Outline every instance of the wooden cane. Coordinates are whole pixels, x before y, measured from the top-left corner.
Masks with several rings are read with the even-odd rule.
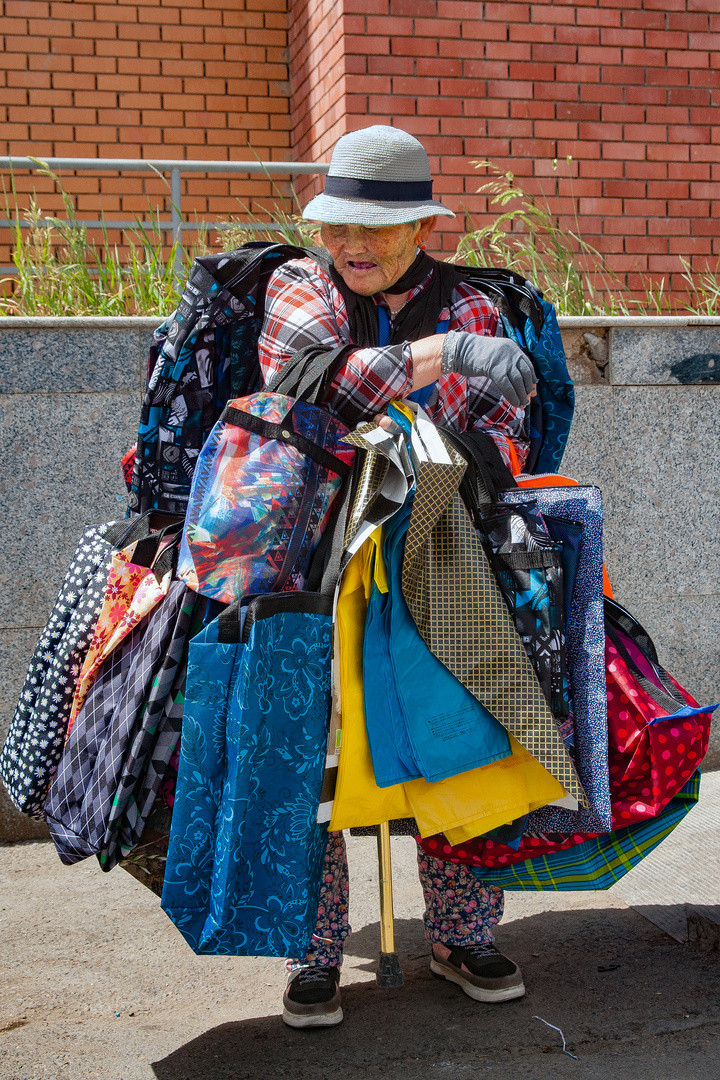
[[[402,987],[404,981],[395,947],[393,900],[392,887],[392,869],[389,824],[387,821],[377,826],[378,865],[379,869],[379,894],[381,947],[378,970],[376,976],[377,985],[384,988]]]

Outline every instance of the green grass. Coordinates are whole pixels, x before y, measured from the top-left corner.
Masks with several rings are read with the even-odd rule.
[[[534,282],[561,313],[571,315],[628,314],[631,301],[626,299],[620,278],[605,269],[601,254],[583,239],[580,233],[576,205],[573,198],[575,229],[560,227],[547,198],[530,196],[520,187],[512,173],[500,171],[488,161],[476,162],[476,167],[489,170],[494,175],[477,190],[487,197],[491,220],[486,224],[472,229],[461,238],[451,261],[484,267],[504,267],[515,270]]]
[[[149,210],[150,227],[146,228],[137,218],[134,228],[124,230],[123,248],[111,243],[105,228],[96,242],[78,222],[72,197],[65,191],[59,177],[37,158],[37,173],[52,179],[61,195],[66,218],[44,215],[35,197],[23,212],[19,208],[12,175],[9,192],[3,182],[6,216],[25,223],[14,228],[12,259],[17,273],[3,280],[5,295],[0,297],[0,314],[34,316],[102,315],[167,315],[177,306],[180,284],[196,256],[211,251],[207,230],[198,229],[194,244],[167,243],[156,211]],[[574,196],[571,227],[561,226],[549,198],[532,196],[523,190],[512,173],[499,170],[489,162],[477,162],[478,168],[490,170],[491,176],[478,190],[488,198],[489,221],[473,227],[461,237],[452,261],[513,268],[535,282],[563,315],[683,314],[720,315],[720,263],[695,274],[684,259],[681,278],[688,301],[668,293],[664,281],[641,277],[644,296],[630,296],[619,276],[607,270],[601,254],[581,236]],[[240,202],[241,215],[217,223],[218,247],[229,251],[251,239],[313,246],[319,242],[319,226],[302,220],[294,188],[288,198],[273,182],[274,202],[255,211]]]
[[[182,275],[186,273],[196,253],[175,243],[167,247],[156,213],[150,215],[151,227],[146,229],[138,220],[134,228],[125,231],[125,251],[110,243],[107,230],[103,227],[100,241],[90,240],[86,227],[79,225],[72,197],[65,192],[59,177],[38,160],[38,172],[54,181],[62,196],[66,218],[44,215],[34,196],[27,209],[20,211],[12,175],[9,190],[3,182],[6,217],[18,221],[14,228],[12,258],[17,274],[2,280],[8,294],[0,300],[0,313],[7,315],[44,316],[91,315],[143,315],[166,314],[174,309],[179,299],[176,270]]]

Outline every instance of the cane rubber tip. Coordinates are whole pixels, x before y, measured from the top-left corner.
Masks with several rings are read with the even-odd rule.
[[[379,966],[376,975],[376,980],[378,987],[385,988],[393,988],[400,987],[404,985],[403,975],[400,967],[397,953],[381,953],[379,959]]]

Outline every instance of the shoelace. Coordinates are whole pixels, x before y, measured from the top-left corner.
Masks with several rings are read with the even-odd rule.
[[[463,947],[473,958],[491,956],[501,956],[494,944],[486,943],[474,943]]]
[[[319,969],[304,969],[293,981],[299,986],[305,986],[310,984],[326,982],[331,977],[329,972],[326,972]]]

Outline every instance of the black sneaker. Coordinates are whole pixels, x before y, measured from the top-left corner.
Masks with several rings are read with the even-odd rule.
[[[290,975],[283,999],[283,1011],[282,1018],[286,1025],[296,1028],[335,1026],[343,1020],[339,984],[340,972],[337,967],[310,967],[298,969]]]
[[[525,992],[521,971],[517,965],[499,952],[493,944],[478,943],[465,946],[448,946],[437,943],[432,947],[431,972],[460,986],[469,997],[482,1002],[501,1002],[524,996]]]

